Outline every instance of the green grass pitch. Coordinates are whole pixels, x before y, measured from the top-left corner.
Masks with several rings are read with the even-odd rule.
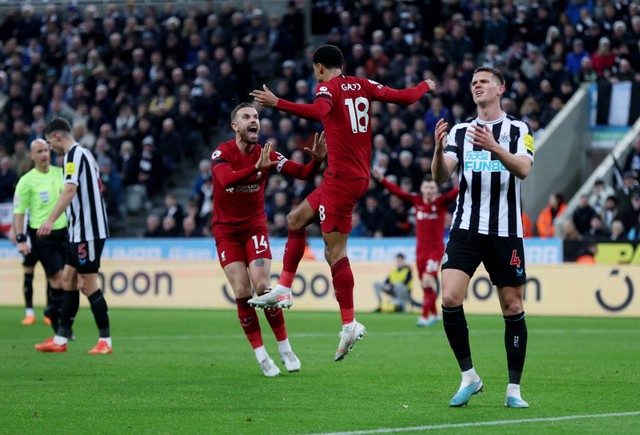
[[[426,330],[415,327],[416,315],[361,313],[357,319],[367,327],[369,333],[340,364],[332,361],[338,342],[339,314],[295,311],[295,306],[286,315],[291,344],[302,362],[301,372],[287,374],[280,363],[275,340],[262,313],[260,319],[267,350],[284,372],[279,378],[264,378],[233,311],[189,310],[111,309],[114,355],[92,356],[85,354],[95,343],[98,335],[89,309],[82,307],[75,323],[76,341],[71,343],[66,354],[37,354],[32,345],[52,334],[45,325],[21,326],[22,308],[0,308],[0,433],[119,433],[306,434],[329,433],[448,433],[515,434],[568,433],[636,434],[640,425],[640,319],[527,317],[529,333],[528,356],[522,383],[523,398],[532,406],[524,411],[503,408],[507,380],[502,319],[498,316],[468,316],[474,363],[485,384],[485,392],[472,398],[468,406],[452,410],[447,404],[459,385],[459,371],[440,324]]]

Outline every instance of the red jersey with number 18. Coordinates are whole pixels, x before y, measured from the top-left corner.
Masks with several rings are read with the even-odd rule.
[[[415,87],[401,90],[396,90],[371,80],[350,76],[339,75],[327,81],[319,83],[316,88],[316,98],[313,105],[292,103],[282,99],[278,101],[277,108],[306,118],[321,120],[326,135],[328,166],[324,174],[327,180],[335,179],[348,180],[364,178],[368,179],[370,175],[369,169],[372,149],[372,138],[370,118],[371,101],[380,101],[406,105],[416,101],[430,89],[424,81]]]

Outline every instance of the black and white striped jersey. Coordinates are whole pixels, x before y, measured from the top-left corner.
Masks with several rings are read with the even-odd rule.
[[[102,186],[99,175],[99,167],[90,151],[75,143],[64,156],[64,182],[77,185],[76,194],[66,211],[69,224],[69,242],[77,243],[99,239],[106,239],[109,235],[106,208],[102,196]]]
[[[510,173],[494,155],[478,146],[474,146],[466,137],[467,128],[472,125],[487,125],[492,129],[495,139],[503,148],[508,149],[511,154],[528,156],[533,163],[534,147],[532,131],[528,124],[504,113],[500,118],[491,122],[480,121],[476,118],[462,123],[456,124],[449,133],[443,155],[456,160],[459,179],[459,191],[456,208],[453,217],[451,227],[468,230],[483,234],[505,237],[512,236],[523,237],[523,229],[521,213],[521,180]]]

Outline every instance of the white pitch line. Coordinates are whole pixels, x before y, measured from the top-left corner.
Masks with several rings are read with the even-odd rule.
[[[245,339],[245,334],[235,334],[213,335],[173,335],[151,336],[125,336],[117,337],[118,341],[163,340],[212,340]],[[572,333],[573,334],[611,334],[613,330],[617,334],[640,334],[640,329],[579,329],[575,330],[555,329],[529,329],[529,335],[551,335]],[[410,331],[369,331],[368,337],[382,336],[391,337],[395,337],[425,335],[429,335],[434,332],[439,334],[443,331],[439,329],[423,330],[416,330]],[[322,333],[289,333],[289,336],[295,338],[310,338],[333,337],[337,334],[331,333]],[[504,332],[504,329],[479,329],[470,331],[471,335],[498,334]],[[0,343],[31,342],[33,339],[22,337],[0,337]]]
[[[586,419],[602,418],[625,417],[636,416],[640,415],[640,411],[634,411],[632,412],[576,415],[556,417],[538,418],[510,420],[502,420],[479,422],[445,424],[420,426],[400,428],[386,428],[367,430],[343,432],[325,432],[308,435],[354,435],[377,434],[401,432],[420,431],[458,428],[462,428],[486,426],[493,426],[523,423],[552,422]]]

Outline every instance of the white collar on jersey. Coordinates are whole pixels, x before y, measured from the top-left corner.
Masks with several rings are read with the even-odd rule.
[[[506,112],[502,111],[502,115],[496,120],[490,121],[482,121],[477,118],[476,117],[475,122],[479,125],[493,125],[502,122],[506,116]]]

